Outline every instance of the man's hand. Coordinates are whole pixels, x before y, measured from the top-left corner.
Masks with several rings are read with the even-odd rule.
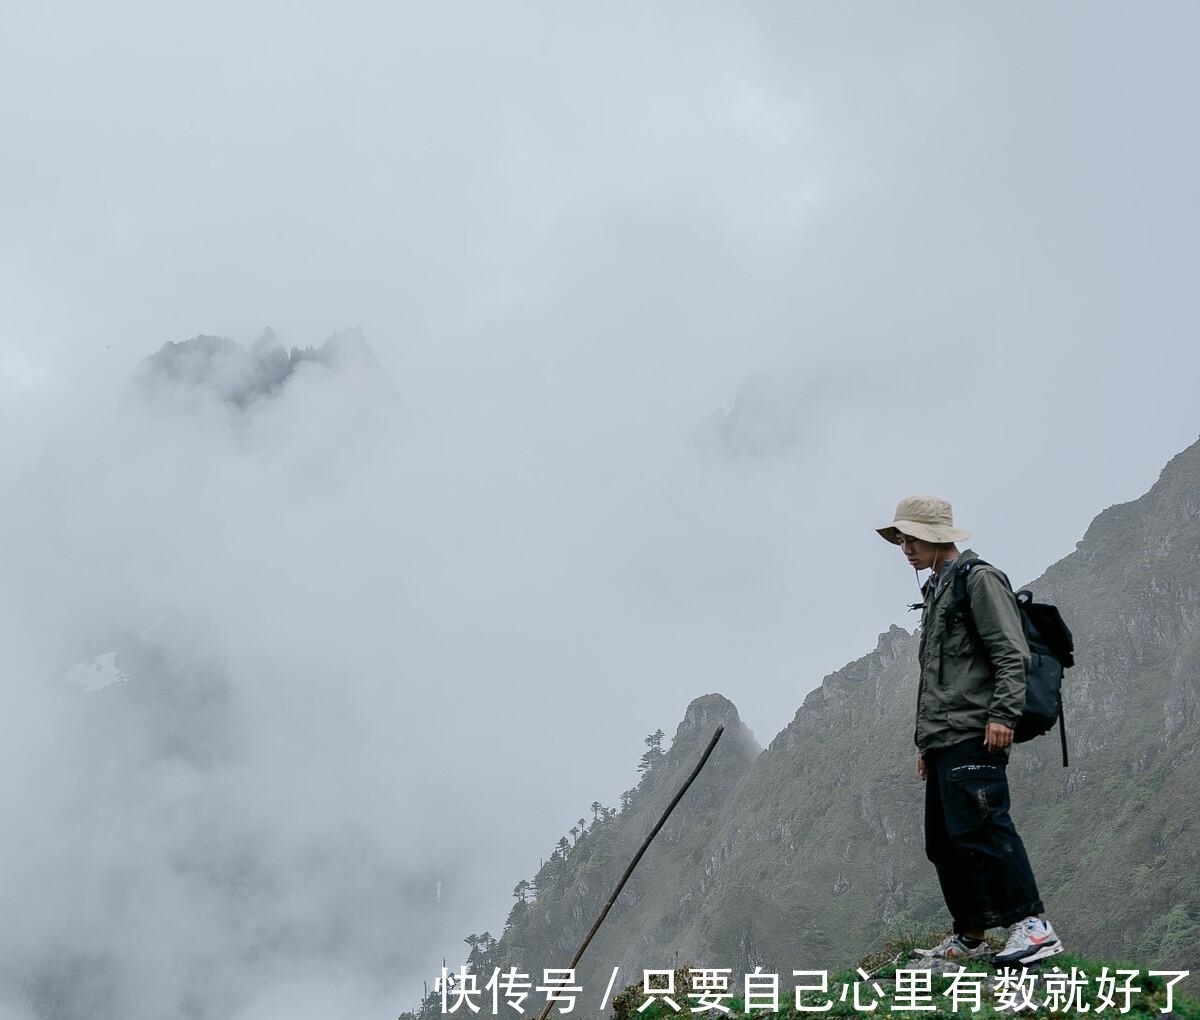
[[[1013,729],[1000,723],[989,722],[986,729],[984,743],[986,748],[989,752],[1001,750],[1009,747],[1013,742],[1014,733]]]
[[[924,781],[927,775],[927,769],[923,753],[918,752],[916,759],[916,772],[918,779]]]

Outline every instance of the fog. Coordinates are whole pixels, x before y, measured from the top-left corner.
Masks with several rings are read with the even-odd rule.
[[[1142,493],[1168,458],[1195,438],[1197,153],[1192,120],[1194,7],[1098,4],[979,10],[950,5],[835,10],[809,5],[213,5],[189,10],[132,3],[12,8],[0,44],[0,223],[0,457],[4,554],[1,886],[0,1017],[385,1017],[412,1006],[445,957],[461,960],[466,933],[501,930],[513,889],[596,799],[612,805],[633,782],[646,733],[673,730],[690,699],[716,690],[732,699],[765,745],[826,673],[867,652],[913,599],[913,576],[873,532],[910,491],[946,494],[977,550],[1023,582],[1069,551],[1099,509]],[[142,362],[166,342],[219,334],[248,347],[270,326],[288,349],[358,326],[374,355],[302,365],[275,390],[232,402],[219,386],[147,384]]]

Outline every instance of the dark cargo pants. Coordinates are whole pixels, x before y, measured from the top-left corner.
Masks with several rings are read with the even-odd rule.
[[[1010,806],[1005,754],[987,752],[981,734],[959,744],[926,752],[925,831],[926,855],[936,868],[945,901],[953,919],[956,934],[1007,925],[1044,910],[1026,852],[1009,814]]]

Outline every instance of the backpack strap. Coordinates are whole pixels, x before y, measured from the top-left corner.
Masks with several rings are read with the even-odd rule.
[[[961,620],[966,624],[973,641],[977,646],[981,644],[977,628],[975,626],[969,600],[968,577],[974,567],[993,565],[978,557],[965,558],[960,557],[954,561],[952,584],[952,602],[947,614],[949,624]],[[997,571],[1011,591],[1011,583],[1005,573]]]
[[[970,571],[977,566],[989,566],[987,562],[977,557],[966,559],[960,558],[953,564],[952,591],[952,602],[950,610],[953,622],[963,618],[973,630],[967,582]]]
[[[967,585],[967,578],[971,569],[978,565],[990,565],[978,557],[965,558],[960,557],[954,561],[952,568],[953,574],[950,582],[952,586],[950,607],[946,612],[946,620],[947,626],[960,620],[964,621],[970,632],[973,643],[978,644],[978,635],[971,615]],[[947,628],[943,627],[939,642],[938,687],[942,686],[943,678],[945,633]]]

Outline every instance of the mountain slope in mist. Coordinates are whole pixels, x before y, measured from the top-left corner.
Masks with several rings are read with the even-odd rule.
[[[1038,599],[1058,603],[1077,637],[1077,666],[1067,673],[1065,707],[1072,766],[1061,768],[1057,731],[1014,749],[1010,767],[1015,817],[1031,856],[1049,915],[1071,950],[1138,960],[1149,966],[1200,970],[1200,824],[1193,805],[1200,767],[1200,455],[1199,442],[1174,458],[1144,497],[1100,513],[1074,551],[1030,584]],[[623,895],[580,967],[580,978],[602,987],[614,965],[632,982],[642,969],[684,964],[751,970],[849,966],[897,932],[945,930],[949,924],[933,871],[922,853],[923,785],[915,778],[911,720],[916,696],[917,636],[893,625],[872,652],[824,679],[766,750],[711,778],[723,792],[704,813],[682,812],[640,865],[633,893]],[[627,809],[560,850],[521,896],[487,962],[526,968],[563,966],[594,917],[626,858],[652,820],[646,811]],[[697,749],[688,738],[692,706],[668,757],[677,770],[649,772],[638,795],[648,803],[669,796],[684,758]],[[736,721],[734,706],[712,695],[725,717]],[[990,553],[982,539],[972,545],[985,557]]]

